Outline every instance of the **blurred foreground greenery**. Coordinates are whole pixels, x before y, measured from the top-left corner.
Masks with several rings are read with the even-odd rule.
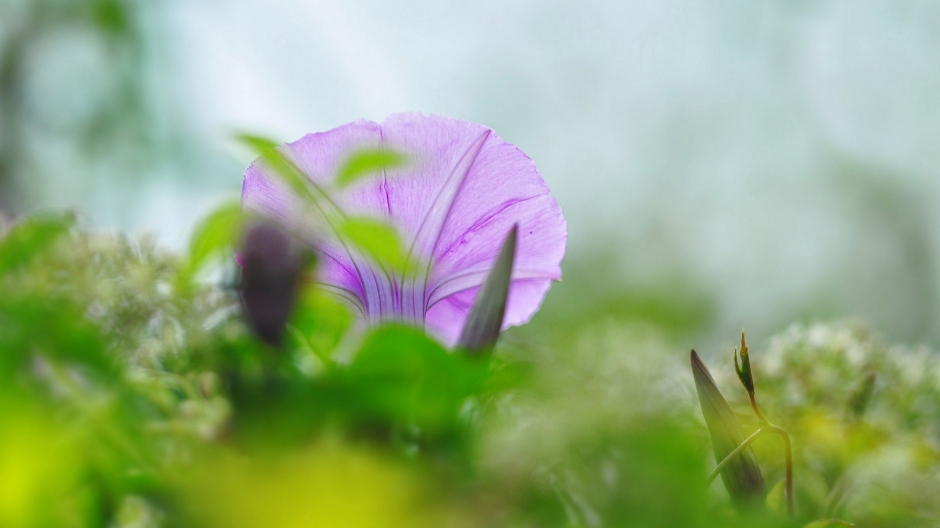
[[[687,350],[676,345],[708,322],[708,296],[649,291],[619,300],[600,291],[564,289],[533,324],[507,333],[491,357],[474,357],[448,350],[415,328],[393,325],[361,330],[345,307],[309,285],[298,294],[285,343],[275,348],[255,338],[245,323],[234,287],[237,269],[228,247],[240,234],[230,209],[222,208],[199,229],[185,255],[164,253],[149,239],[84,231],[70,215],[36,216],[4,225],[0,237],[0,518],[0,526],[230,527],[285,526],[400,527],[803,526],[820,519],[840,519],[862,526],[937,526],[940,513],[940,363],[933,351],[885,345],[859,325],[844,323],[791,328],[750,352],[763,412],[790,432],[795,449],[796,514],[793,520],[779,507],[784,458],[777,438],[760,439],[753,445],[769,491],[767,504],[736,510],[720,483],[704,484],[715,462],[692,382]],[[742,420],[745,435],[756,428],[745,390],[737,384],[729,349],[708,365]]]

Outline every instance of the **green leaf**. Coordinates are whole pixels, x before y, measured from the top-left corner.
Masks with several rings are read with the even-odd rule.
[[[353,314],[342,301],[337,300],[319,288],[311,285],[302,291],[291,318],[291,326],[296,332],[295,337],[301,340],[301,344],[312,353],[324,364],[332,363],[334,353],[339,346],[347,331],[351,328],[354,321]]]
[[[782,514],[785,514],[787,510],[785,491],[785,480],[781,479],[775,484],[767,494],[765,501],[769,511]]]
[[[504,242],[496,261],[480,289],[462,333],[457,345],[473,355],[489,352],[495,345],[500,333],[505,313],[517,240],[518,226],[514,225]]]
[[[6,386],[17,372],[28,368],[33,355],[38,352],[49,357],[77,363],[105,376],[112,376],[115,372],[113,363],[106,355],[106,341],[99,328],[85,317],[84,307],[64,299],[25,297],[17,299],[4,298],[0,299],[0,352],[0,386]]]
[[[263,154],[270,150],[275,150],[279,145],[278,143],[268,138],[250,134],[244,133],[236,135],[236,139],[246,146],[250,148],[258,154]]]
[[[367,336],[350,366],[348,382],[349,394],[345,397],[365,420],[389,420],[393,422],[412,422],[427,430],[442,430],[457,423],[463,400],[481,386],[487,367],[487,362],[471,362],[464,356],[449,353],[442,345],[426,335],[421,329],[406,325],[391,324],[379,327]]]
[[[27,264],[39,254],[48,249],[60,237],[64,235],[74,226],[75,220],[72,214],[59,214],[57,215],[40,215],[27,218],[13,226],[6,236],[0,239],[0,273],[9,272]]]
[[[837,519],[819,519],[808,524],[803,528],[825,528],[841,526],[855,526],[854,524],[849,522]]]
[[[317,201],[317,194],[310,189],[315,186],[292,161],[287,158],[278,148],[279,144],[272,140],[262,137],[249,134],[239,134],[235,138],[244,145],[259,155],[264,165],[289,186],[294,193],[300,197],[313,201]]]
[[[404,272],[409,272],[414,268],[408,261],[408,256],[400,236],[396,230],[388,223],[377,219],[366,217],[347,217],[339,226],[339,232],[344,241],[349,242],[363,253],[379,264],[388,266],[395,271]]]
[[[129,18],[126,7],[119,0],[99,0],[94,4],[93,11],[93,18],[95,23],[105,32],[112,35],[122,35],[127,33],[130,28]]]
[[[720,462],[745,440],[740,424],[733,410],[715,383],[707,368],[693,349],[690,356],[692,369],[698,395],[705,421],[711,435],[716,462]],[[749,447],[735,457],[721,472],[722,481],[735,504],[743,506],[752,504],[756,501],[764,498],[764,481],[753,450]]]
[[[191,275],[199,271],[211,258],[225,252],[233,253],[240,240],[244,224],[245,216],[239,202],[228,202],[217,208],[198,224],[190,241],[187,263],[184,269],[184,274]]]
[[[337,174],[336,185],[340,188],[344,188],[358,180],[364,177],[377,172],[395,169],[404,165],[407,157],[396,151],[383,148],[371,148],[357,151],[349,156]]]

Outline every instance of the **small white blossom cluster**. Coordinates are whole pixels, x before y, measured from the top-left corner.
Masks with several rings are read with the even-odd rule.
[[[940,467],[940,355],[927,347],[889,346],[859,323],[846,321],[829,324],[794,325],[770,340],[766,348],[752,343],[750,349],[758,402],[769,419],[787,428],[794,440],[798,497],[805,507],[816,509],[820,515],[875,519],[892,516],[899,504],[915,505],[928,516],[940,516],[940,510],[931,497],[940,491],[936,468]],[[721,387],[743,417],[750,413],[745,390],[734,386],[730,368],[721,370]],[[779,456],[774,445],[757,445],[759,459],[773,480]]]
[[[812,406],[839,413],[849,412],[869,376],[875,378],[869,403],[865,412],[869,419],[889,424],[893,427],[930,433],[931,439],[940,440],[940,357],[926,346],[887,345],[859,323],[840,322],[832,324],[795,325],[770,340],[766,350],[755,349],[751,353],[758,390],[772,391],[773,396],[784,398],[783,402],[766,401],[766,404],[789,407]]]

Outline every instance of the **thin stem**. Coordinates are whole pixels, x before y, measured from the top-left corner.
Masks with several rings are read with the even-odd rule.
[[[792,450],[791,440],[789,434],[782,428],[769,422],[762,414],[756,401],[755,393],[749,390],[749,397],[754,411],[763,426],[759,431],[765,429],[780,435],[784,442],[785,456],[785,492],[787,500],[787,507],[788,515],[792,518],[794,509],[793,502],[793,473]]]
[[[755,393],[749,391],[749,396],[752,407],[760,422],[764,424],[769,424],[769,422],[762,414],[757,404],[756,400]]]
[[[782,428],[772,424],[766,423],[765,427],[769,430],[780,435],[783,440],[784,444],[786,464],[785,469],[785,491],[787,499],[787,509],[789,517],[793,517],[793,473],[792,450],[791,442],[789,434]]]
[[[785,492],[787,499],[787,507],[788,515],[792,517],[793,513],[793,477],[792,450],[790,438],[787,432],[778,426],[765,422],[763,426],[754,432],[725,457],[721,461],[707,478],[706,483],[710,484],[731,461],[759,437],[764,433],[771,432],[778,434],[783,438],[785,451]]]
[[[787,499],[787,508],[789,516],[793,518],[793,470],[791,441],[789,435],[784,429],[769,422],[762,414],[756,401],[753,379],[744,333],[742,329],[741,342],[741,352],[742,366],[739,367],[737,349],[735,349],[734,362],[735,369],[738,376],[748,393],[752,408],[762,427],[731,453],[736,454],[754,439],[760,433],[764,431],[771,431],[781,436],[784,444],[786,462],[785,469],[785,491]],[[719,468],[723,466],[731,455],[719,464]],[[714,478],[714,474],[709,480]]]
[[[762,426],[747,438],[730,453],[721,460],[716,467],[708,477],[706,483],[710,484],[731,461],[734,457],[738,455],[763,433],[767,430]]]

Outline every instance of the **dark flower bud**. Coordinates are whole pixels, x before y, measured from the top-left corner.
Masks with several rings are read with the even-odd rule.
[[[288,233],[277,225],[265,222],[252,225],[245,232],[240,257],[241,268],[240,293],[244,314],[249,325],[258,338],[274,347],[280,345],[287,322],[294,307],[306,258],[299,243]]]

